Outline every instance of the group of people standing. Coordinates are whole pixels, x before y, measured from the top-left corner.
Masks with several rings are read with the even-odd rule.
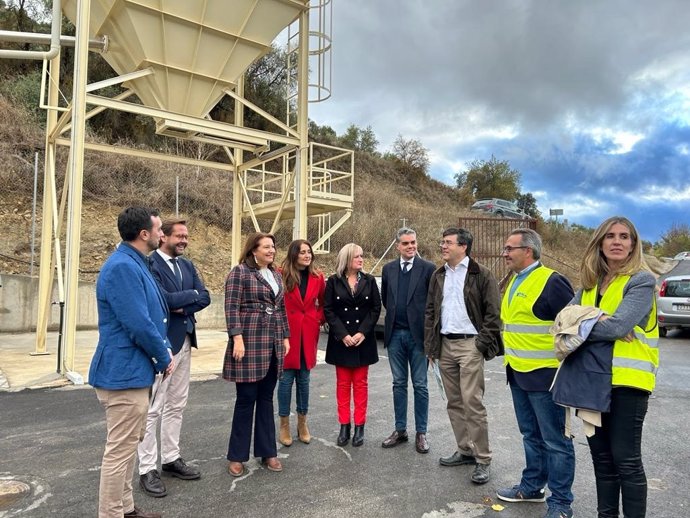
[[[631,221],[617,216],[604,221],[594,233],[581,261],[582,288],[575,293],[568,279],[540,263],[542,244],[538,232],[520,227],[507,236],[502,256],[513,274],[502,297],[494,275],[471,257],[473,237],[465,228],[447,228],[442,234],[440,267],[418,256],[416,231],[404,227],[395,234],[398,257],[383,267],[380,292],[375,278],[363,271],[363,248],[351,242],[338,252],[335,273],[327,279],[315,266],[312,245],[303,239],[293,241],[281,266],[277,268],[275,236],[264,233],[251,234],[225,282],[225,313],[229,338],[223,365],[223,378],[236,383],[236,395],[227,455],[229,474],[236,477],[245,475],[253,437],[253,453],[269,471],[283,471],[277,452],[273,399],[278,385],[279,442],[286,447],[294,443],[290,421],[293,384],[296,388],[297,439],[307,445],[311,440],[308,424],[310,370],[315,366],[320,327],[328,323],[326,362],[335,366],[339,447],[363,445],[367,418],[369,367],[379,360],[375,330],[382,306],[386,308],[384,338],[393,380],[394,431],[380,445],[388,449],[409,441],[407,423],[408,381],[414,389],[415,451],[429,453],[427,372],[430,363],[442,383],[456,446],[454,453],[439,459],[440,466],[472,466],[471,482],[485,485],[491,478],[488,417],[484,402],[484,362],[502,354],[518,425],[523,441],[526,465],[518,484],[497,490],[497,498],[509,502],[547,502],[546,518],[572,518],[575,456],[564,407],[554,403],[551,388],[559,383],[557,367],[567,365],[571,373],[587,369],[574,352],[561,363],[555,354],[552,327],[563,309],[574,304],[599,308],[600,315],[588,325],[589,339],[605,343],[610,355],[607,401],[589,441],[596,480],[598,517],[618,517],[621,501],[625,517],[644,517],[646,510],[646,480],[641,458],[642,427],[658,364],[654,278],[644,262],[639,236]],[[165,496],[165,488],[156,469],[156,423],[161,420],[161,469],[181,479],[199,478],[199,469],[184,462],[179,451],[179,427],[188,389],[190,347],[195,347],[194,314],[211,302],[191,263],[182,257],[188,238],[184,220],[162,223],[154,210],[130,207],[117,220],[123,242],[103,266],[97,285],[100,339],[88,377],[106,411],[108,437],[101,474],[99,516],[158,517],[133,506],[131,479],[138,445],[141,487],[150,496]],[[151,263],[145,255],[161,246]],[[577,350],[587,351],[587,340]]]

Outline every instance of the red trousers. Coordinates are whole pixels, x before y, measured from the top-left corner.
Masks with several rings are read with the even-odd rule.
[[[368,366],[356,367],[355,368],[336,366],[336,392],[338,412],[338,419],[340,424],[349,424],[351,413],[351,396],[354,403],[354,425],[364,425],[366,422],[366,418],[368,399]]]

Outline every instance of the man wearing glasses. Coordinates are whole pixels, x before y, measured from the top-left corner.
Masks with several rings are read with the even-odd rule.
[[[487,413],[483,403],[484,385],[484,362],[504,353],[500,332],[500,321],[499,292],[496,280],[488,269],[474,261],[470,256],[473,240],[471,233],[462,228],[449,228],[443,232],[443,239],[440,244],[442,257],[446,263],[432,274],[425,313],[425,355],[433,361],[438,360],[447,399],[447,410],[458,448],[451,456],[439,458],[442,466],[475,465],[470,480],[477,484],[486,484],[490,478],[491,451],[489,446]]]
[[[191,360],[191,347],[197,348],[196,324],[195,313],[202,310],[210,304],[210,296],[191,261],[183,257],[188,244],[189,235],[185,220],[177,218],[164,221],[161,227],[162,234],[159,249],[150,256],[151,272],[158,283],[170,310],[170,317],[167,334],[175,360],[175,368],[169,377],[156,379],[152,391],[155,395],[150,404],[147,415],[145,435],[138,447],[140,485],[145,494],[156,498],[167,496],[167,490],[157,469],[158,453],[157,428],[160,421],[160,443],[162,471],[169,475],[184,480],[200,479],[201,474],[197,467],[186,463],[180,455],[180,436],[184,410],[187,403],[190,382]]]
[[[512,487],[499,489],[497,495],[499,499],[510,502],[547,502],[548,508],[545,518],[571,518],[573,514],[571,507],[573,499],[571,488],[574,477],[575,460],[572,440],[564,435],[565,409],[555,404],[549,391],[558,366],[552,337],[548,332],[559,312],[573,297],[573,290],[567,278],[539,263],[542,245],[540,234],[530,229],[514,229],[508,237],[502,254],[508,268],[515,274],[509,282],[502,300],[501,317],[504,323],[505,363],[515,411],[525,450],[526,464],[519,484]],[[544,490],[547,483],[551,494],[547,500]]]

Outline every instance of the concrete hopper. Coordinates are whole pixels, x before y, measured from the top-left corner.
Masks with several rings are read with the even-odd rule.
[[[119,75],[151,68],[153,74],[127,81],[127,87],[131,88],[145,105],[154,108],[201,118],[205,117],[224,95],[223,89],[231,88],[252,62],[266,53],[276,36],[295,19],[301,11],[308,8],[309,0],[91,0],[89,33],[92,37],[108,36],[109,48],[102,56]],[[76,23],[77,0],[65,0],[63,10],[72,23]]]

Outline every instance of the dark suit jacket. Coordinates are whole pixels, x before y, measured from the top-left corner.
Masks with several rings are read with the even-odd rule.
[[[324,307],[324,313],[329,326],[329,334],[325,359],[328,364],[346,367],[359,367],[373,364],[378,361],[377,341],[375,334],[375,327],[381,311],[381,301],[379,291],[374,277],[363,273],[360,280],[355,295],[352,294],[346,278],[335,275],[330,276],[326,285]],[[341,340],[348,335],[352,336],[360,331],[365,337],[363,342],[357,347],[346,347]]]
[[[284,291],[281,274],[276,271],[272,271],[280,290],[277,295],[258,269],[252,268],[242,262],[230,271],[225,284],[225,313],[229,340],[224,358],[223,379],[241,383],[261,381],[268,373],[274,351],[277,359],[278,376],[282,375],[284,356],[283,339],[291,337],[284,302]],[[238,334],[242,335],[245,348],[245,356],[237,362],[232,354],[234,342],[233,337]]]
[[[164,259],[157,251],[150,255],[151,271],[161,289],[170,310],[170,318],[167,332],[167,336],[175,355],[181,350],[187,333],[187,322],[191,321],[194,327],[193,331],[190,335],[191,346],[197,347],[195,313],[210,305],[210,294],[199,277],[192,262],[182,257],[178,257],[178,265],[181,271],[183,286],[180,287],[174,273]],[[182,314],[174,311],[178,309],[183,309]]]
[[[386,310],[384,330],[384,347],[388,346],[391,339],[397,306],[402,303],[406,308],[407,315],[410,332],[417,346],[422,349],[424,348],[424,315],[430,277],[436,268],[434,264],[417,256],[414,260],[410,272],[410,282],[406,300],[397,301],[398,280],[401,273],[400,260],[399,258],[386,264],[382,271],[382,286],[381,291],[382,303]]]

